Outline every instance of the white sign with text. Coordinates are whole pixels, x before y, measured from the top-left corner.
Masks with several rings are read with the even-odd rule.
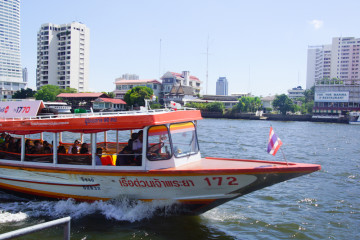
[[[44,105],[42,101],[10,101],[6,102],[0,102],[0,118],[13,118],[30,117],[36,117],[40,108],[44,108]]]
[[[349,102],[349,93],[348,91],[344,92],[316,92],[315,95],[315,102]]]

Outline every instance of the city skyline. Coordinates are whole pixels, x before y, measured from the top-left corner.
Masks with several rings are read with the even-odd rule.
[[[57,2],[39,1],[21,1],[21,44],[22,66],[28,69],[30,87],[35,88],[36,51],[36,34],[40,26],[45,23],[64,23],[76,21],[86,24],[91,30],[89,91],[115,91],[115,79],[126,73],[138,74],[141,79],[158,79],[167,71],[179,72],[187,70],[202,81],[202,94],[205,94],[207,69],[209,78],[208,94],[215,94],[216,80],[221,76],[226,76],[231,86],[229,93],[250,92],[255,95],[263,96],[286,93],[288,89],[300,85],[305,89],[306,79],[307,49],[309,45],[329,44],[332,37],[360,37],[360,32],[350,23],[355,22],[360,18],[356,11],[360,5],[358,1],[345,1],[341,4],[331,1],[309,2],[311,1],[295,2],[280,1],[272,2],[261,1],[255,3],[235,1],[222,2],[218,1],[183,1],[179,2],[157,1],[148,2],[88,1],[81,0],[74,2],[66,1]],[[171,8],[172,14],[165,13]]]

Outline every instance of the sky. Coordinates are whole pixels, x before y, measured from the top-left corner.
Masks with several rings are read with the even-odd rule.
[[[356,0],[297,1],[257,0],[250,1],[234,0],[133,0],[129,1],[117,0],[21,0],[21,52],[22,66],[28,69],[29,87],[36,88],[37,33],[43,23],[64,24],[75,21],[83,23],[90,29],[90,50],[89,91],[100,92],[104,91],[109,92],[115,90],[115,79],[126,73],[139,75],[140,79],[158,79],[168,71],[175,72],[190,71],[190,75],[198,77],[202,82],[202,94],[216,94],[216,80],[220,77],[226,77],[229,83],[229,93],[251,93],[256,96],[265,96],[286,93],[288,89],[298,86],[306,87],[307,46],[330,44],[333,37],[353,37],[360,38],[360,1]]]

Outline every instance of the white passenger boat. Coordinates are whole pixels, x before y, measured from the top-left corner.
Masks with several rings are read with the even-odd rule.
[[[71,113],[71,106],[67,105],[67,103],[63,102],[44,102],[45,107],[47,108],[51,108],[56,110],[58,114],[66,114]]]
[[[0,188],[18,194],[40,198],[63,199],[72,198],[79,201],[90,201],[126,198],[144,201],[162,200],[173,201],[179,204],[185,213],[199,214],[233,199],[268,186],[319,170],[320,166],[315,164],[293,163],[253,160],[201,157],[196,131],[197,121],[202,119],[199,110],[166,110],[150,111],[128,112],[72,114],[42,117],[26,115],[6,117],[6,113],[0,116],[1,131],[18,138],[21,145],[17,152],[3,145],[0,154]],[[88,153],[80,154],[69,152],[71,144],[62,142],[62,135],[65,132],[87,134],[91,140]],[[26,137],[35,133],[52,134],[51,152],[37,151],[35,145],[42,143],[42,139],[37,140]],[[119,140],[122,131],[134,132],[143,130],[143,138],[139,137],[135,140],[140,148],[131,147],[127,139]],[[99,136],[110,131],[115,132],[116,141],[110,142],[104,136],[104,141],[98,142]],[[9,106],[7,113],[13,112],[20,106]],[[44,106],[39,102],[38,111]]]
[[[350,112],[349,115],[349,124],[351,124],[360,125],[360,112]]]

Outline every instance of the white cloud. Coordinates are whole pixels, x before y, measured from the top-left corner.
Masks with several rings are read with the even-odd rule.
[[[321,20],[313,19],[315,20],[310,21],[309,23],[313,26],[315,30],[316,30],[320,29],[323,25],[325,23]]]

